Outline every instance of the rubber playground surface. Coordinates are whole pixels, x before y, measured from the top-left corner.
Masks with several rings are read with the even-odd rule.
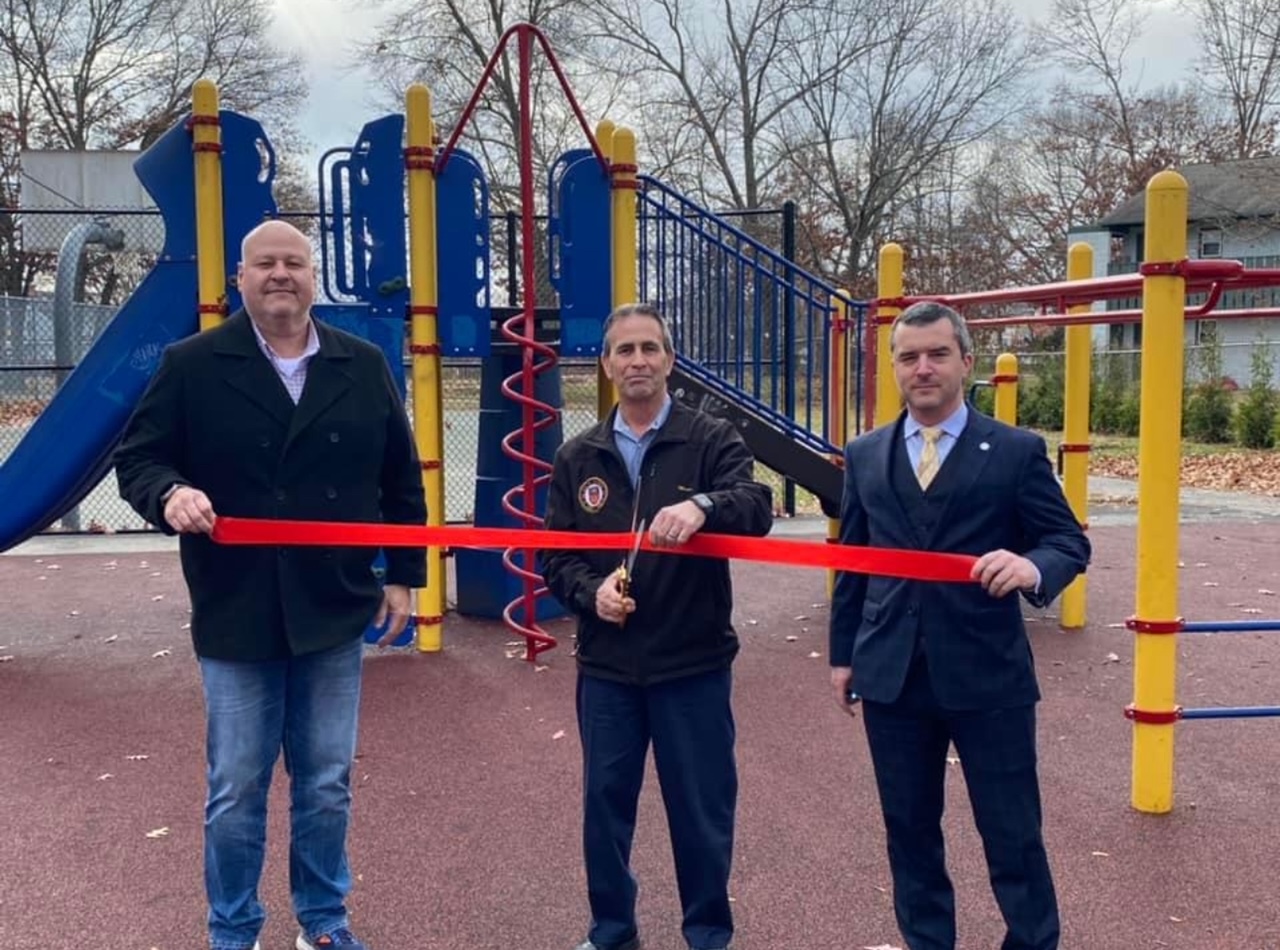
[[[187,632],[187,605],[175,552],[0,556],[0,945],[5,950],[171,950],[206,947],[200,855],[203,782],[201,699]],[[583,937],[586,919],[578,840],[578,760],[568,623],[549,624],[563,644],[533,667],[499,624],[449,616],[443,653],[372,652],[367,662],[351,853],[357,884],[351,899],[354,925],[373,950],[567,950]],[[1273,719],[1195,721],[1177,725],[1175,807],[1167,816],[1140,815],[1129,807],[1130,727],[1121,712],[1132,691],[1132,643],[1122,624],[1133,605],[1135,534],[1133,525],[1096,520],[1088,629],[1065,634],[1056,626],[1056,609],[1028,613],[1041,681],[1040,732],[1047,840],[1060,894],[1067,950],[1276,950],[1280,945],[1280,723]],[[882,829],[862,729],[837,712],[827,693],[825,580],[820,571],[741,563],[735,567],[738,626],[744,642],[734,681],[741,785],[733,891],[738,927],[736,950],[889,950],[901,946],[893,919]],[[1279,518],[1237,514],[1182,526],[1181,604],[1188,620],[1280,618]],[[1179,701],[1188,706],[1280,704],[1280,637],[1272,633],[1182,637],[1179,652]],[[996,950],[1002,934],[957,764],[949,781],[948,855],[958,893],[960,948]],[[679,913],[660,797],[651,773],[642,801],[633,865],[641,882],[640,923],[648,950],[680,950]],[[273,793],[264,898],[271,915],[261,939],[264,950],[287,950],[295,936],[287,894],[287,797],[280,772]]]

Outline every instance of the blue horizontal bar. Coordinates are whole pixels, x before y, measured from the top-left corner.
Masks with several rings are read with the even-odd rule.
[[[1186,633],[1218,633],[1241,632],[1280,632],[1280,619],[1273,620],[1241,621],[1216,621],[1188,622],[1183,624],[1181,632]]]
[[[1252,718],[1280,716],[1280,706],[1249,706],[1245,707],[1212,707],[1183,709],[1180,714],[1182,719]]]

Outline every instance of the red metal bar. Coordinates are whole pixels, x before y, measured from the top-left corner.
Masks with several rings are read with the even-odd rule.
[[[547,39],[540,29],[532,24],[520,23],[507,29],[499,40],[469,100],[445,145],[436,156],[436,175],[442,174],[461,134],[469,121],[507,43],[512,35],[517,35],[519,42],[529,43],[531,37],[537,38],[593,152],[603,169],[608,169],[608,164],[579,104]],[[521,52],[522,62],[529,62]]]
[[[1037,326],[1108,325],[1141,323],[1143,311],[1134,309],[1100,311],[1077,314],[1056,313],[1042,314],[1032,314],[1010,317],[974,319],[966,322],[971,328],[982,329],[1032,325]],[[1186,319],[1206,319],[1223,320],[1280,318],[1280,308],[1259,308],[1224,310],[1209,314],[1200,313],[1198,307],[1187,310]]]
[[[1060,309],[1093,302],[1141,295],[1143,274],[1135,273],[1094,278],[1078,281],[1064,281],[1045,284],[948,295],[923,295],[873,301],[879,306],[904,307],[919,301],[936,301],[959,309],[984,304],[1014,303],[1053,304]],[[1186,278],[1187,293],[1210,292],[1217,283],[1224,283],[1230,291],[1280,285],[1280,268],[1245,270],[1240,261],[1198,260],[1185,260],[1170,269]]]

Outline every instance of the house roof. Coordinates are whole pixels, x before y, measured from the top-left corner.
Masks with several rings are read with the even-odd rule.
[[[1263,217],[1280,213],[1280,157],[1266,157],[1209,164],[1189,165],[1176,169],[1187,181],[1190,188],[1188,218],[1191,222]],[[1115,211],[1096,222],[1095,228],[1112,228],[1143,224],[1145,215],[1145,190],[1125,200]]]

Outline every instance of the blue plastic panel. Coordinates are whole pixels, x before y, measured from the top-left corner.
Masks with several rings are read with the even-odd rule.
[[[560,295],[561,356],[597,356],[600,350],[602,324],[612,307],[611,194],[608,176],[591,150],[579,150],[562,156],[564,171],[552,180],[552,207],[559,211],[554,220],[554,237],[552,243],[553,266],[557,273],[555,284]]]
[[[489,195],[483,171],[478,162],[466,152],[457,149],[451,155],[443,173],[437,180],[437,227],[439,306],[439,324],[442,352],[448,356],[487,356],[490,351],[490,308],[489,285],[490,250],[489,233]]]

